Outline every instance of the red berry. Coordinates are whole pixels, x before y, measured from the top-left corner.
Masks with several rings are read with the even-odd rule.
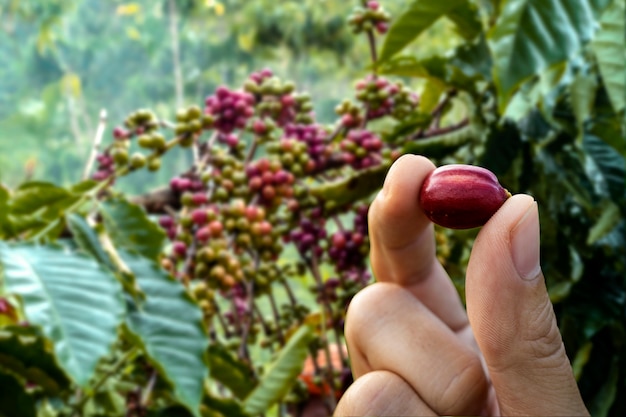
[[[174,241],[172,247],[173,253],[177,256],[183,259],[186,255],[187,250],[187,246],[184,242],[180,241]]]
[[[453,164],[440,167],[431,172],[425,179],[419,194],[419,202],[427,217],[435,223],[445,227],[456,229],[467,229],[484,225],[511,195],[508,191],[500,185],[495,175],[490,171],[484,168],[467,165]]]
[[[192,197],[192,201],[194,205],[200,205],[205,204],[209,201],[205,193],[201,192],[195,192]]]
[[[198,229],[195,234],[196,239],[201,242],[206,242],[212,235],[211,230],[209,226],[205,226]]]
[[[196,209],[192,211],[191,216],[192,222],[198,225],[202,225],[207,223],[208,218],[207,211],[204,209]]]
[[[208,225],[209,230],[210,228],[211,236],[215,237],[219,237],[221,234],[223,230],[223,225],[220,221],[216,220],[213,221],[211,221]]]

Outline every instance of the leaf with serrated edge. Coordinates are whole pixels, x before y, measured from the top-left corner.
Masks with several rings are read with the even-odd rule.
[[[592,44],[592,47],[596,57],[600,71],[614,110],[618,112],[622,111],[626,106],[626,38],[624,34],[626,31],[625,5],[623,1],[613,1],[612,5],[608,8],[602,16],[600,21],[601,27],[597,35]]]
[[[270,365],[259,384],[244,401],[244,409],[248,414],[253,415],[261,414],[265,411],[272,405],[284,397],[302,370],[304,362],[308,353],[308,345],[314,336],[310,326],[302,326],[289,340],[283,348],[275,361]]]
[[[494,78],[500,99],[500,108],[504,109],[512,93],[524,80],[545,70],[557,63],[568,59],[586,43],[592,39],[596,26],[596,16],[608,5],[609,0],[511,0],[506,2],[498,21],[489,34],[489,43],[494,59]]]
[[[149,219],[142,208],[123,199],[119,198],[109,200],[101,204],[101,212],[103,216],[105,228],[109,234],[116,247],[122,248],[140,253],[142,255],[154,260],[158,258],[165,240],[165,233],[160,227]]]
[[[172,279],[151,260],[128,252],[120,251],[120,256],[135,276],[136,281],[146,299],[128,314],[128,322],[130,330],[140,337],[147,353],[163,376],[172,383],[176,397],[194,414],[198,415],[203,389],[203,381],[207,374],[207,367],[205,363],[205,356],[208,346],[208,338],[202,326],[202,313],[198,306],[190,299],[181,283]]]
[[[89,257],[75,253],[70,253],[56,246],[41,246],[25,244],[10,245],[0,242],[0,262],[2,269],[2,276],[8,292],[21,296],[27,318],[31,323],[40,326],[45,335],[53,342],[56,356],[64,370],[81,386],[85,386],[92,375],[99,359],[107,353],[110,346],[116,338],[116,331],[124,311],[120,286],[114,276]]]

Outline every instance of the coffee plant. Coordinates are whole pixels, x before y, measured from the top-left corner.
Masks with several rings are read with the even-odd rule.
[[[625,415],[626,403],[617,393],[626,391],[626,185],[624,4],[618,0],[534,1],[411,0],[399,16],[389,16],[382,1],[359,2],[344,23],[371,51],[363,76],[354,82],[353,96],[336,105],[336,122],[324,125],[315,119],[313,96],[267,68],[253,72],[241,86],[219,86],[200,103],[179,109],[171,121],[148,109],[135,110],[113,128],[105,141],[96,141],[91,177],[66,188],[44,181],[28,181],[13,189],[0,187],[0,416],[207,416],[306,415],[315,405],[330,413],[352,379],[342,331],[346,308],[354,294],[373,280],[368,267],[367,208],[394,160],[404,153],[420,153],[440,164],[463,163],[483,166],[495,172],[508,191],[533,195],[540,206],[542,226],[542,264],[565,344],[585,401],[593,416]],[[188,151],[189,166],[160,188],[138,196],[125,195],[116,187],[136,171],[156,172],[168,162],[168,152],[178,147]],[[464,270],[476,229],[457,232],[437,227],[438,257],[463,295]],[[441,19],[449,21],[460,41],[456,48],[424,59],[414,56],[420,34]]]

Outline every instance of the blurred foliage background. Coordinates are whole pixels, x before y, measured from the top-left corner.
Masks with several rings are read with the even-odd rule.
[[[36,0],[2,0],[0,4],[0,70],[0,181],[12,186],[28,178],[43,179],[66,185],[79,178],[94,138],[101,109],[106,110],[108,119],[106,136],[128,113],[137,108],[150,107],[159,114],[173,117],[176,108],[202,102],[219,84],[238,85],[254,70],[267,67],[283,78],[295,80],[313,96],[318,120],[328,122],[333,118],[335,105],[351,91],[353,80],[366,72],[367,42],[352,35],[345,19],[354,5],[350,2],[324,1],[257,1],[235,0],[126,1]],[[447,49],[460,40],[443,19],[412,49],[422,57]],[[180,155],[178,166],[172,162],[157,175],[138,175],[123,184],[131,191],[146,191],[146,183],[161,183],[187,163]],[[403,1],[385,1],[385,7],[393,14],[402,8]]]
[[[626,156],[624,112],[625,107],[623,66],[624,40],[615,34],[623,30],[623,0],[554,1],[543,9],[533,0],[477,0],[464,2],[466,15],[448,15],[431,26],[413,43],[414,20],[395,22],[395,37],[408,40],[382,58],[379,74],[397,76],[436,105],[445,91],[455,90],[455,102],[464,105],[472,142],[457,151],[427,154],[438,163],[461,162],[490,167],[510,191],[530,193],[538,201],[542,220],[542,264],[565,344],[584,398],[593,415],[626,415],[626,403],[620,395],[626,388]],[[43,180],[66,186],[80,181],[104,109],[107,118],[105,137],[134,109],[150,108],[163,117],[173,119],[177,108],[201,103],[220,85],[241,85],[250,72],[266,67],[311,93],[319,123],[335,121],[334,108],[342,99],[353,96],[353,82],[371,72],[367,39],[351,35],[346,19],[356,2],[324,1],[218,0],[101,1],[71,0],[0,0],[0,157],[0,182],[11,188],[27,180]],[[165,167],[157,173],[138,172],[121,182],[117,188],[136,195],[166,182],[190,165],[189,154],[172,150]],[[475,232],[444,232],[444,263],[462,294],[464,269]],[[413,132],[422,121],[418,117],[390,133],[379,125],[389,142],[407,135],[402,151],[415,152],[429,148],[420,137],[396,132]],[[535,21],[518,10],[541,12],[554,30],[545,36],[537,36]],[[396,17],[409,4],[420,6],[419,1],[384,0],[384,7]],[[564,4],[580,19],[558,27],[556,18],[563,17]],[[495,21],[476,20],[478,8],[488,17]],[[510,46],[511,30],[520,42]],[[403,60],[392,59],[401,49]],[[349,195],[341,185],[337,194]],[[591,32],[600,26],[597,38]]]

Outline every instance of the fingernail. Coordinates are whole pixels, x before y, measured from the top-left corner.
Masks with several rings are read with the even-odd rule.
[[[511,233],[511,247],[513,262],[520,276],[525,280],[532,280],[538,277],[541,271],[540,264],[540,230],[537,203],[533,202],[526,212],[514,227]]]

